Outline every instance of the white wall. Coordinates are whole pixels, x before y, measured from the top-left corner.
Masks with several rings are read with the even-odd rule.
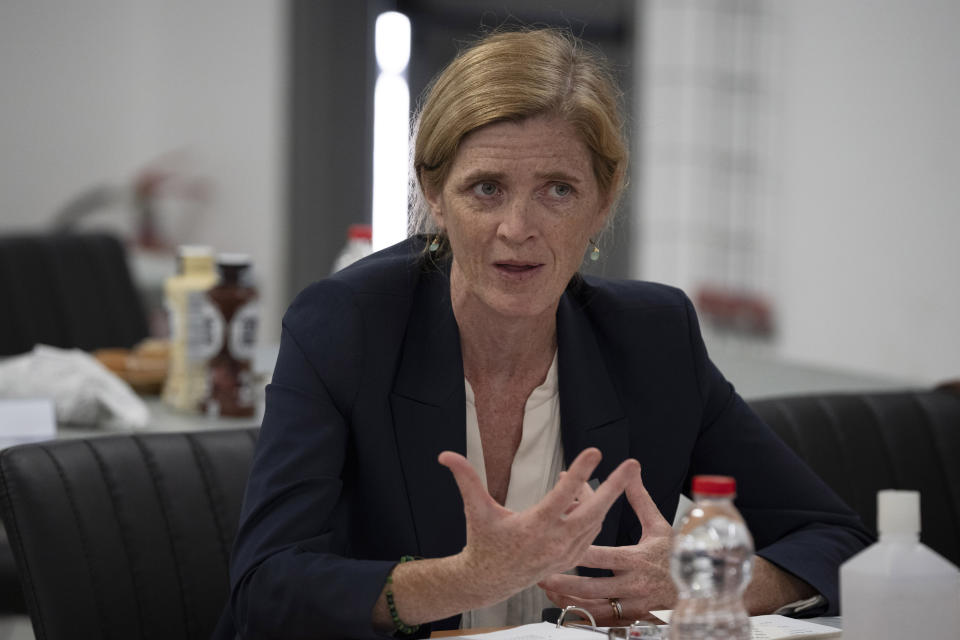
[[[0,8],[0,231],[49,225],[56,210],[84,189],[97,184],[124,185],[148,164],[171,152],[182,152],[193,170],[212,184],[214,197],[183,241],[210,243],[220,250],[252,253],[263,300],[264,340],[276,340],[285,295],[282,283],[285,230],[284,197],[285,2],[213,0],[207,2],[96,0],[74,3],[51,0],[5,0]]]
[[[765,3],[768,80],[764,89],[770,120],[770,165],[764,170],[768,196],[762,236],[770,238],[763,263],[777,315],[778,332],[773,351],[786,360],[926,384],[960,376],[960,167],[960,73],[956,70],[960,54],[960,4],[952,0],[843,0],[807,0],[803,2]],[[648,223],[666,208],[682,208],[698,187],[689,183],[689,176],[669,168],[649,146],[638,157],[635,181],[643,186],[638,212],[648,225],[638,225],[636,276],[656,279],[690,272],[695,245],[671,246],[658,243],[656,229]],[[680,7],[705,7],[694,2],[640,2],[661,17],[639,23],[648,30],[637,69],[648,83],[663,78],[664,62],[693,55],[674,52],[678,39],[689,35],[690,21],[674,20]],[[664,107],[674,87],[649,93],[637,112],[648,145],[662,138]],[[672,109],[685,114],[693,107],[681,100]]]
[[[786,357],[932,382],[960,375],[960,182],[960,38],[960,4],[952,0],[897,1],[817,0],[780,5],[788,29],[783,94],[785,109],[783,138],[781,252],[780,266],[782,327],[781,351]]]
[[[80,191],[96,183],[126,179],[157,151],[152,144],[155,107],[151,99],[147,114],[141,110],[137,94],[150,91],[142,75],[145,71],[136,36],[130,27],[135,17],[134,5],[105,0],[82,3],[18,0],[0,4],[0,183],[0,218],[4,227],[38,227],[48,222],[56,209]]]

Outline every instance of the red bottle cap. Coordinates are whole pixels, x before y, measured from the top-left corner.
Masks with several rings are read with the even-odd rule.
[[[348,239],[363,239],[372,240],[372,226],[368,224],[351,224],[348,228]]]
[[[731,496],[735,494],[736,490],[736,482],[734,478],[729,476],[707,475],[702,475],[693,477],[692,486],[692,493],[712,496]]]

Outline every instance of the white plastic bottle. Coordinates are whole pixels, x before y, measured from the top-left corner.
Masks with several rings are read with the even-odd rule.
[[[742,517],[733,504],[736,486],[734,478],[725,476],[696,476],[691,484],[695,502],[681,521],[680,529],[674,539],[671,561],[671,573],[678,592],[678,601],[672,614],[669,634],[670,640],[750,640],[751,626],[742,599],[743,593],[751,578],[753,555],[753,540]]]
[[[955,640],[960,637],[960,570],[944,558],[919,542],[920,522],[920,501],[918,492],[886,490],[878,493],[878,521],[879,541],[851,558],[841,566],[840,575],[843,640],[901,640],[905,638],[916,638],[924,640]]]
[[[165,301],[168,311],[171,331],[168,373],[162,393],[163,401],[173,407],[186,412],[199,412],[201,403],[206,396],[208,373],[207,361],[217,353],[223,330],[222,318],[217,310],[207,299],[206,292],[217,283],[218,277],[214,267],[212,247],[196,245],[183,245],[179,250],[177,275],[168,278],[164,284]]]
[[[335,262],[332,272],[334,273],[342,269],[356,261],[372,253],[372,229],[371,225],[365,224],[353,224],[349,226],[347,236],[348,236],[347,243],[340,252]]]

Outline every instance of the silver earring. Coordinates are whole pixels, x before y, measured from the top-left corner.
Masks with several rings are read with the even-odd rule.
[[[594,240],[590,239],[589,241],[593,248],[590,254],[590,260],[595,262],[599,260],[600,254],[600,249],[596,244]]]
[[[433,253],[437,251],[439,247],[439,236],[434,236],[431,243],[428,248],[429,252]]]

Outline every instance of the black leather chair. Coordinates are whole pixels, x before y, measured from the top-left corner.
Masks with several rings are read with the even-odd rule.
[[[136,290],[127,264],[125,247],[115,236],[104,233],[38,233],[34,234],[12,234],[0,236],[0,298],[3,308],[0,318],[0,356],[24,353],[38,343],[60,347],[90,350],[105,347],[131,347],[149,334],[143,303]]]
[[[26,612],[26,608],[19,582],[19,578],[11,548],[8,543],[5,530],[0,525],[0,615],[19,615]]]
[[[753,409],[860,515],[871,530],[876,531],[876,493],[883,489],[919,490],[921,497],[921,541],[955,564],[960,565],[960,392],[946,388],[938,390],[903,391],[879,393],[843,393],[770,398],[749,402]]]
[[[0,452],[0,513],[6,525],[37,638],[208,638],[228,595],[228,558],[257,433],[256,429],[177,434],[126,435],[26,445]],[[960,563],[960,429],[960,393],[943,390],[796,396],[751,401],[753,408],[875,529],[876,491],[887,488],[916,489],[922,493],[923,541],[953,562]]]
[[[228,597],[228,560],[257,433],[256,429],[109,436],[23,445],[0,452],[0,510],[17,563],[24,597],[37,639],[89,638],[210,638]]]

